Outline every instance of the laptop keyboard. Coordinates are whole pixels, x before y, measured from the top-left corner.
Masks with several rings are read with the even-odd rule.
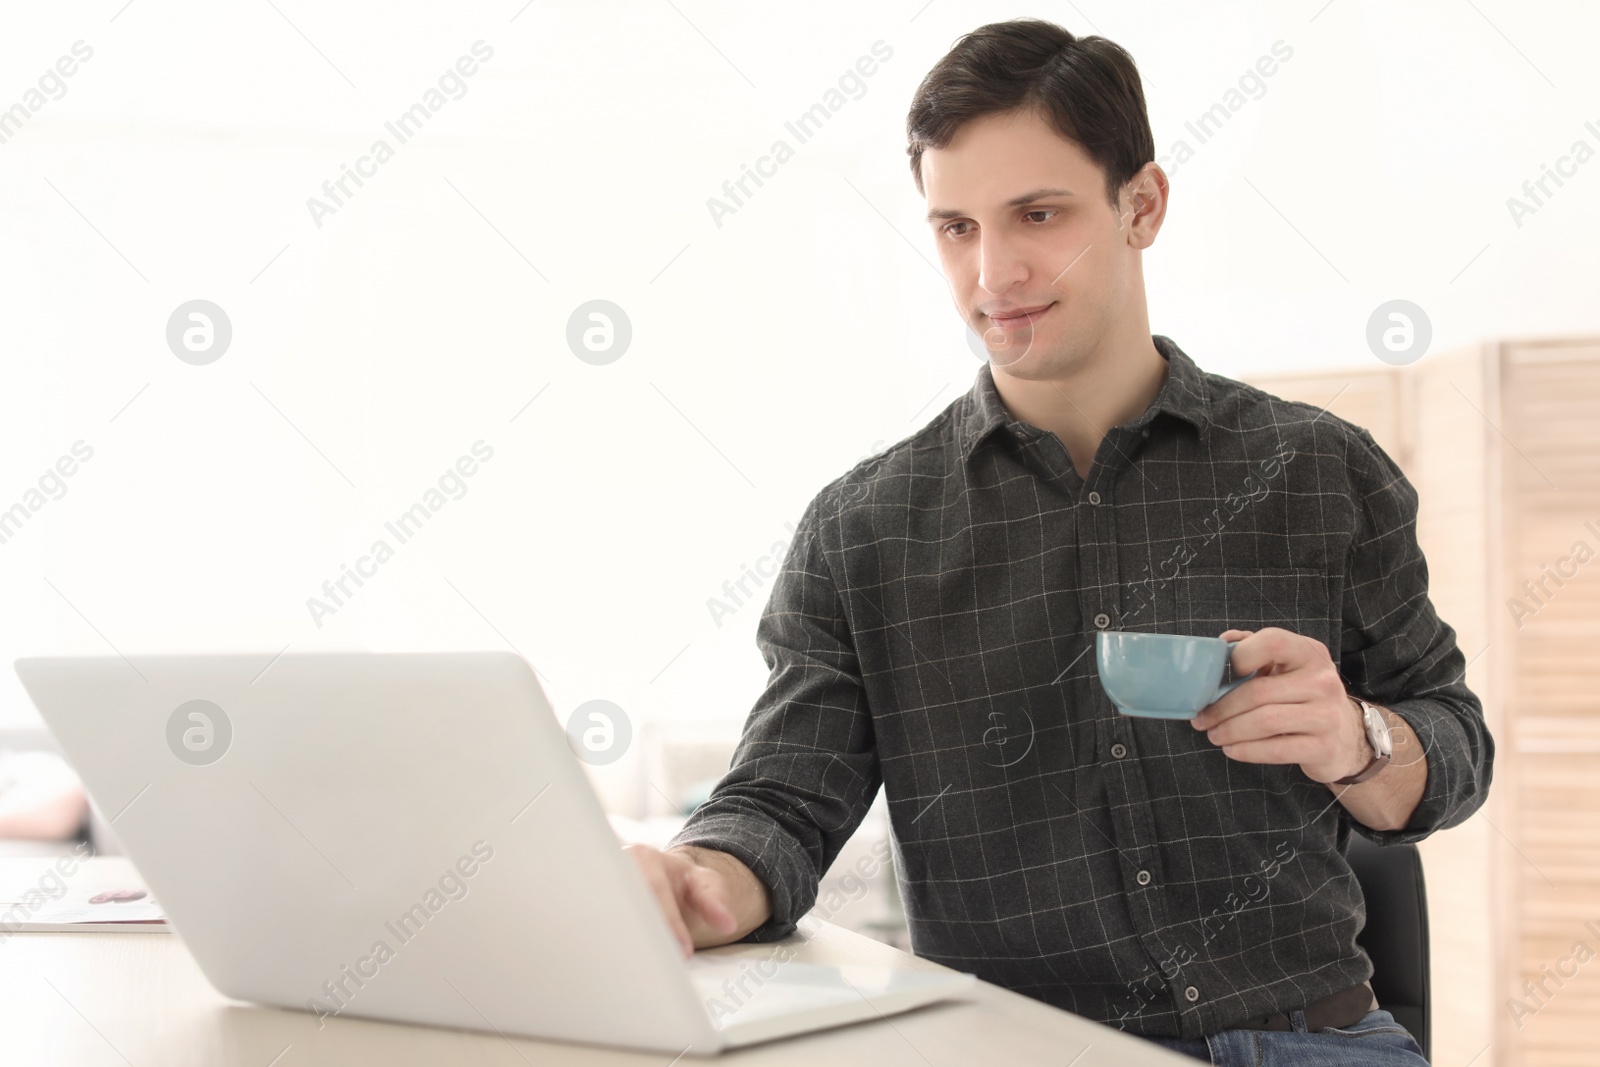
[[[838,968],[765,959],[755,961],[718,959],[696,956],[685,962],[687,971],[713,1022],[720,1027],[840,1004],[860,1002],[865,998],[841,978]]]

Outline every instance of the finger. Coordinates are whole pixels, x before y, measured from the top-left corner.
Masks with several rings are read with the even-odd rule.
[[[1208,739],[1214,745],[1225,746],[1284,735],[1301,735],[1314,736],[1315,719],[1309,714],[1309,705],[1293,703],[1266,703],[1222,721],[1206,731]]]
[[[715,870],[699,867],[691,878],[690,887],[692,902],[700,916],[718,933],[730,933],[737,927],[737,920],[729,901],[724,878]]]
[[[1255,631],[1240,629],[1228,629],[1219,635],[1219,639],[1240,645],[1255,636]],[[1241,675],[1250,672],[1237,667],[1239,647],[1229,649],[1229,656],[1230,664],[1235,666],[1235,673]]]
[[[1228,665],[1236,680],[1254,674],[1255,678],[1237,685],[1221,699],[1205,707],[1191,722],[1197,729],[1207,729],[1221,719],[1247,711],[1264,699],[1259,695],[1260,686],[1253,683],[1274,674],[1273,653],[1269,650],[1263,653],[1261,642],[1272,632],[1270,627],[1259,634],[1251,630],[1229,629],[1222,632],[1218,638],[1234,643],[1228,654]]]
[[[1202,708],[1190,721],[1194,729],[1209,730],[1221,723],[1253,710],[1262,703],[1262,687],[1268,678],[1258,677],[1242,683],[1221,698]]]
[[[1321,754],[1315,738],[1301,734],[1289,734],[1223,746],[1222,751],[1230,759],[1244,763],[1275,765],[1302,764],[1312,761]]]
[[[1312,661],[1315,650],[1320,649],[1326,654],[1326,649],[1318,642],[1280,627],[1265,627],[1241,640],[1232,652],[1231,661],[1236,674],[1248,674],[1252,672],[1280,673],[1301,667]]]
[[[727,902],[723,880],[716,871],[705,868],[697,868],[688,876],[686,896],[691,909],[718,935],[731,934],[737,927],[737,918]]]
[[[1203,708],[1190,722],[1196,729],[1209,730],[1223,722],[1269,704],[1294,704],[1308,702],[1321,694],[1303,672],[1291,672],[1279,674],[1260,675],[1242,683],[1216,701]]]
[[[700,931],[707,927],[700,901],[699,885],[705,875],[712,873],[685,857],[673,856],[668,858],[669,872],[685,936],[685,955],[691,955],[697,946]]]
[[[1270,673],[1276,658],[1276,635],[1287,632],[1266,628],[1260,631],[1232,629],[1223,632],[1219,638],[1235,643],[1229,651],[1229,662],[1235,676],[1240,677],[1255,672],[1259,674]]]
[[[659,861],[653,862],[640,853],[634,852],[635,857],[657,901],[661,911],[685,956],[691,955],[693,951],[693,940],[683,919],[678,904],[678,895],[665,868],[670,859],[662,856]]]

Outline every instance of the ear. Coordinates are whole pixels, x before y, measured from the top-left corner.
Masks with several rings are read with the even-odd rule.
[[[1122,206],[1119,213],[1118,227],[1126,232],[1131,246],[1141,250],[1152,245],[1165,217],[1169,192],[1169,180],[1160,166],[1152,161],[1144,165],[1127,183],[1121,197]]]

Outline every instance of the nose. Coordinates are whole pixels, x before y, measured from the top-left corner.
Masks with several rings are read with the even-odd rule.
[[[1004,235],[991,230],[979,233],[979,271],[978,282],[981,288],[993,295],[1004,293],[1026,278],[1027,270],[1022,258],[1006,239]]]

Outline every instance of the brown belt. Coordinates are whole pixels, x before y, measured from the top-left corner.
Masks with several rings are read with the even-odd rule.
[[[1368,1013],[1377,1008],[1377,1001],[1368,982],[1363,982],[1355,986],[1334,993],[1307,1004],[1303,1009],[1307,1031],[1316,1031],[1328,1027],[1345,1028],[1355,1024]],[[1287,1013],[1272,1013],[1235,1024],[1233,1028],[1258,1030],[1287,1031],[1294,1029]]]

